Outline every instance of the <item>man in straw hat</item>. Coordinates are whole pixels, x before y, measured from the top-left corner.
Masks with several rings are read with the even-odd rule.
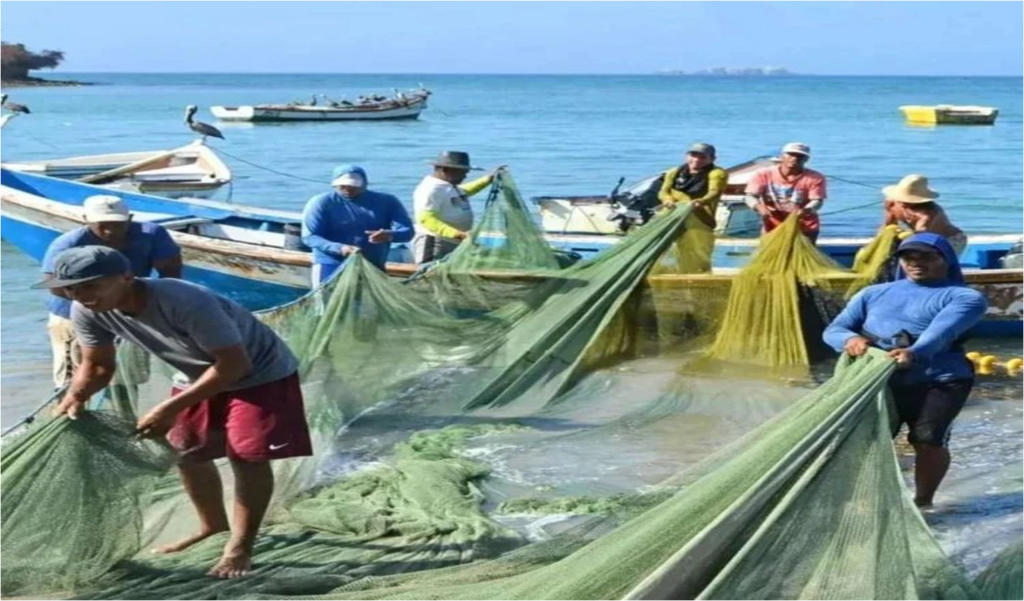
[[[770,232],[781,224],[791,213],[797,213],[800,219],[801,231],[814,243],[820,232],[820,219],[817,213],[827,196],[826,178],[820,173],[805,167],[811,156],[810,147],[804,143],[792,142],[783,147],[778,165],[765,168],[754,175],[746,187],[746,204],[763,218],[763,233]]]
[[[116,249],[128,258],[133,273],[147,278],[154,269],[163,278],[180,278],[182,273],[182,257],[180,249],[165,228],[155,223],[133,221],[127,204],[118,196],[98,195],[87,198],[83,204],[85,226],[64,233],[50,244],[42,262],[42,270],[46,278],[53,277],[55,258],[63,252],[71,248],[94,245],[101,245]],[[71,301],[61,288],[51,288],[52,295],[47,302],[49,313],[48,327],[53,354],[53,376],[55,385],[58,389],[68,383],[82,356],[70,321]]]
[[[314,196],[307,203],[303,211],[302,226],[303,243],[313,250],[312,286],[316,287],[331,277],[352,253],[361,251],[366,259],[380,269],[385,269],[392,242],[404,243],[412,240],[413,228],[407,211],[397,197],[368,189],[368,179],[364,168],[354,165],[340,165],[333,170],[331,185],[335,190]]]
[[[473,227],[474,217],[469,197],[478,193],[491,184],[497,174],[505,166],[499,166],[488,175],[463,185],[469,171],[478,169],[471,165],[469,153],[458,151],[444,151],[433,161],[434,171],[423,179],[414,192],[413,199],[415,216],[416,234],[414,241],[415,263],[423,263],[439,259],[453,251]]]
[[[959,256],[967,246],[967,238],[963,231],[953,225],[942,207],[935,200],[941,195],[929,187],[929,183],[925,175],[911,174],[901,179],[899,183],[882,188],[885,199],[883,226],[901,223],[906,224],[913,233],[933,233],[945,237]]]
[[[889,381],[899,421],[909,426],[908,439],[915,449],[915,503],[919,506],[929,506],[950,465],[950,454],[947,447],[952,423],[963,407],[973,386],[974,376],[973,366],[965,356],[963,344],[967,334],[985,315],[988,305],[983,294],[966,286],[956,254],[945,238],[932,232],[912,235],[898,246],[899,273],[897,281],[867,287],[852,298],[839,316],[828,326],[823,336],[825,342],[837,351],[853,356],[863,355],[872,346],[886,351],[896,362],[898,368]]]
[[[129,260],[117,250],[102,246],[82,246],[62,252],[55,260],[54,275],[36,286],[62,289],[73,302],[71,316],[84,356],[56,412],[76,419],[93,395],[107,387],[118,368],[114,344],[116,337],[131,340],[188,377],[188,384],[172,387],[168,396],[139,419],[136,432],[143,438],[166,438],[180,454],[179,469],[186,491],[198,514],[200,525],[198,533],[156,550],[162,553],[178,552],[218,533],[231,531],[219,561],[208,573],[219,578],[235,578],[250,572],[253,546],[274,490],[274,477],[269,461],[311,455],[312,445],[304,412],[297,360],[282,339],[244,307],[201,286],[180,280],[135,278]],[[221,479],[214,461],[226,457],[231,465],[235,484],[234,518],[230,524],[224,506]]]

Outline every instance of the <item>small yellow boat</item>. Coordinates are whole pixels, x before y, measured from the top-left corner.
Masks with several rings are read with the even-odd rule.
[[[993,107],[944,105],[928,106],[907,105],[900,107],[908,123],[933,125],[941,124],[982,125],[992,125],[998,116],[999,110]]]

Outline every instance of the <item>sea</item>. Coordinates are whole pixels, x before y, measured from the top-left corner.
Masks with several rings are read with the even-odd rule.
[[[173,74],[79,73],[60,77],[94,83],[83,87],[5,88],[13,101],[28,105],[33,113],[15,118],[2,131],[2,160],[15,161],[174,148],[195,138],[182,121],[187,105],[199,106],[198,119],[219,126],[226,140],[209,140],[234,172],[234,182],[218,198],[244,204],[299,211],[310,197],[327,189],[332,167],[347,162],[365,167],[372,189],[392,193],[410,205],[413,188],[429,169],[429,160],[443,150],[465,150],[482,169],[507,164],[524,196],[608,193],[620,179],[637,180],[679,163],[687,146],[698,141],[717,145],[719,165],[728,166],[775,153],[787,142],[802,141],[812,148],[810,167],[829,175],[822,236],[869,236],[881,220],[880,189],[911,173],[926,174],[954,222],[968,233],[1021,233],[1024,208],[1024,139],[1021,77],[780,77],[542,75]],[[1020,376],[983,376],[957,423],[952,442],[953,465],[936,509],[926,516],[944,548],[975,573],[1000,549],[1022,536],[1022,388]],[[50,386],[49,346],[45,328],[45,293],[27,287],[39,277],[38,266],[4,241],[0,274],[2,423],[7,428],[45,399]],[[216,124],[209,106],[307,101],[320,93],[337,100],[422,86],[433,92],[428,109],[416,121],[264,124]],[[910,126],[897,108],[909,104],[961,104],[999,107],[995,126]],[[620,383],[607,397],[627,399],[653,379],[670,377],[672,362],[649,360],[617,367],[619,375],[596,374]],[[1021,355],[1021,340],[975,340],[971,348],[1003,358]],[[669,430],[655,446],[670,455],[688,451]],[[625,487],[651,484],[664,474],[638,469]],[[629,455],[605,454],[604,464]],[[550,473],[550,466],[533,466],[534,471]]]

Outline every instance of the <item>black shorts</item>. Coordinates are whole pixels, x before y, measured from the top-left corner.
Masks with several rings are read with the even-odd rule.
[[[906,423],[909,429],[908,441],[912,444],[925,444],[934,446],[945,447],[948,443],[952,423],[963,407],[973,386],[973,379],[964,379],[946,382],[912,385],[907,385],[890,382],[889,386],[892,392],[899,420],[894,437],[898,432],[899,425]]]

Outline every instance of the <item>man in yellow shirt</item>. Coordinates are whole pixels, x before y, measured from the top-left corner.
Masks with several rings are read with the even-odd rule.
[[[662,207],[673,208],[678,204],[690,203],[694,210],[685,222],[685,231],[675,245],[678,273],[707,273],[711,271],[711,259],[714,241],[715,215],[719,201],[727,183],[728,175],[725,170],[715,165],[716,151],[715,146],[705,143],[696,143],[691,146],[686,155],[685,163],[666,172],[658,197]]]
[[[478,169],[471,165],[468,153],[456,151],[444,151],[433,161],[434,171],[423,179],[414,192],[415,230],[414,247],[415,263],[423,263],[439,259],[453,251],[468,234],[473,227],[474,217],[469,197],[478,193],[491,184],[500,167],[482,178],[463,184],[470,170]]]

